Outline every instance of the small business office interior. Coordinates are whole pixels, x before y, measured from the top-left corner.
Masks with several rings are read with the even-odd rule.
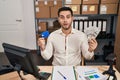
[[[38,45],[37,44],[37,40],[41,32],[48,30],[50,32],[51,32],[60,28],[59,24],[57,20],[57,10],[62,6],[66,6],[70,7],[73,11],[74,15],[73,28],[80,30],[84,32],[85,28],[90,27],[88,26],[99,27],[101,31],[100,32],[96,38],[98,42],[98,46],[96,50],[95,51],[95,55],[93,59],[88,61],[89,60],[84,60],[84,66],[89,65],[108,65],[108,60],[107,62],[106,57],[110,54],[114,54],[116,58],[114,64],[117,70],[120,72],[120,47],[120,36],[119,38],[120,30],[119,32],[120,26],[120,1],[118,0],[33,0],[28,1],[22,1],[23,8],[22,6],[22,8],[23,20],[15,20],[19,23],[21,23],[22,22],[24,30],[19,33],[19,29],[17,28],[14,30],[18,31],[17,36],[13,37],[11,36],[15,33],[12,33],[14,27],[9,26],[7,22],[7,27],[6,25],[1,23],[0,26],[1,27],[0,32],[0,36],[1,40],[0,45],[1,45],[0,50],[0,65],[5,65],[3,64],[9,63],[2,47],[2,43],[5,42],[17,45],[17,46],[21,46],[30,49],[33,55],[33,59],[36,65],[53,65],[51,64],[52,60],[52,57],[51,59],[47,61],[42,58],[40,54],[40,50]],[[4,6],[8,4],[7,1],[1,1],[1,3]],[[14,41],[16,40],[20,39],[19,38],[18,37],[22,38],[21,41]],[[23,4],[25,3],[30,3],[28,4]],[[12,29],[8,28],[11,27]],[[17,38],[19,39],[13,39],[16,38]],[[3,19],[5,18],[3,17],[2,17]],[[7,29],[4,28],[6,27]],[[9,33],[11,32],[12,34]],[[20,33],[20,37],[19,35]]]

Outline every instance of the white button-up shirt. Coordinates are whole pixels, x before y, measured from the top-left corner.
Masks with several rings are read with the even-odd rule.
[[[68,65],[68,66],[70,65],[71,66],[80,65],[81,59],[81,52],[83,56],[87,59],[91,59],[94,54],[92,51],[92,53],[88,51],[89,45],[88,46],[88,41],[87,37],[83,32],[73,29],[72,30],[70,34],[66,36],[62,31],[60,28],[59,30],[57,30],[53,32],[52,32],[48,38],[45,50],[40,52],[42,53],[41,54],[44,59],[49,60],[53,55],[53,60],[52,64],[55,65],[59,65],[63,66]]]

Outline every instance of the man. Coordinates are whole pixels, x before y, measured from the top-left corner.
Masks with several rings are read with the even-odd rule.
[[[47,44],[45,46],[45,40],[44,38],[40,38],[38,39],[38,43],[40,47],[41,51],[41,54],[44,59],[49,60],[53,55],[53,60],[52,65],[63,65],[61,66],[69,65],[71,66],[80,65],[81,59],[81,52],[84,57],[84,58],[89,59],[91,59],[93,57],[94,53],[93,53],[97,46],[97,42],[94,37],[90,40],[89,41],[87,37],[83,32],[73,29],[71,25],[73,20],[73,13],[71,9],[72,8],[67,7],[63,7],[58,10],[58,20],[61,26],[61,28],[60,29],[55,31],[51,33],[47,40]]]
[[[53,55],[53,60],[52,64],[55,65],[61,65],[66,66],[64,65],[69,65],[73,66],[80,65],[81,59],[81,52],[83,56],[87,59],[91,59],[94,54],[95,53],[93,53],[97,46],[97,41],[93,38],[90,40],[88,40],[86,35],[83,32],[73,29],[71,25],[73,20],[73,14],[72,10],[68,7],[63,7],[58,10],[58,20],[61,26],[61,28],[60,29],[55,31],[51,33],[47,40],[47,44],[45,46],[45,39],[43,38],[39,38],[38,43],[40,47],[41,51],[41,54],[44,59],[49,60]],[[29,74],[28,75],[24,75],[22,71],[21,70],[20,74],[23,80],[36,80],[36,79],[33,75]]]

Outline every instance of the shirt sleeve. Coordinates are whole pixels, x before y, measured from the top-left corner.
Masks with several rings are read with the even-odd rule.
[[[81,45],[82,54],[86,60],[87,58],[88,60],[92,58],[94,54],[94,52],[89,52],[88,50],[89,48],[88,39],[86,35],[82,36],[84,37]]]
[[[53,55],[53,51],[52,38],[49,36],[47,40],[47,43],[44,51],[41,51],[41,55],[45,60],[49,60],[52,56]]]

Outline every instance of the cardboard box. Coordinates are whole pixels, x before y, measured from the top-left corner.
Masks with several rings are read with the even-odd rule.
[[[120,62],[120,58],[118,57],[120,57],[119,52],[120,54],[120,36],[119,38],[120,34],[120,30],[119,32],[120,28],[120,16],[118,16],[117,20],[118,18],[117,23],[116,32],[115,41],[114,48],[114,52],[116,55],[116,65],[117,69],[119,69],[120,71],[120,64],[119,66]]]
[[[98,5],[96,4],[97,5],[93,4],[95,5],[82,5],[82,14],[98,14]]]
[[[99,0],[83,0],[82,3],[83,4],[99,4]]]
[[[116,50],[114,50],[116,54],[120,54],[117,52],[120,51],[120,39],[119,34],[120,36],[120,30],[119,32],[120,28],[120,16],[118,16],[117,21],[116,33],[115,42],[115,48],[114,49]]]
[[[39,32],[46,31],[47,29],[48,23],[46,22],[39,22],[38,24],[38,28]]]
[[[35,2],[36,7],[35,5],[36,9],[36,18],[50,18],[50,7],[53,6],[54,6],[54,0],[40,0],[38,1]]]
[[[58,6],[62,7],[63,3],[62,0],[54,0],[53,4],[54,6]]]
[[[117,51],[119,52],[115,52],[117,53],[116,56],[116,68],[120,73],[120,51]],[[120,49],[120,47],[117,48]]]
[[[119,6],[118,15],[120,15],[120,3]]]
[[[100,4],[100,14],[117,14],[118,4]]]
[[[36,18],[50,18],[50,10],[48,6],[39,6],[41,7],[36,7]]]
[[[57,18],[58,16],[57,11],[58,13],[58,9],[62,7],[62,0],[58,0],[54,1],[54,6],[51,6],[50,8],[50,12],[51,16],[49,17],[53,18]]]
[[[35,5],[38,6],[50,6],[48,7],[55,6],[62,6],[62,0],[42,0],[38,1],[39,2]],[[36,0],[36,2],[37,2],[37,1]]]
[[[79,16],[80,12],[80,5],[76,5],[70,4],[72,5],[65,5],[66,7],[70,7],[72,10],[74,15],[75,13],[75,15],[78,14]]]
[[[57,18],[58,16],[57,11],[58,13],[58,9],[61,7],[57,6],[52,6],[51,8],[50,6],[51,16],[49,17],[53,18]]]
[[[118,0],[101,0],[102,5],[104,3],[108,3],[112,4],[117,3],[120,1]]]
[[[63,3],[68,4],[81,4],[81,0],[65,0],[65,2]]]
[[[117,21],[116,33],[117,31],[116,36],[116,38],[119,38],[119,40],[120,40],[120,39],[119,35],[120,37],[120,30],[119,32],[120,28],[120,16],[118,16]],[[120,41],[119,41],[119,44],[120,42]]]
[[[39,0],[36,4],[36,18],[56,18],[57,16],[57,12],[60,7],[62,7],[62,0],[49,0],[47,1],[43,0]]]
[[[47,7],[52,6],[54,5],[54,0],[47,0],[49,1],[45,0],[39,0],[38,3],[35,3],[39,5],[37,6],[49,6]]]

